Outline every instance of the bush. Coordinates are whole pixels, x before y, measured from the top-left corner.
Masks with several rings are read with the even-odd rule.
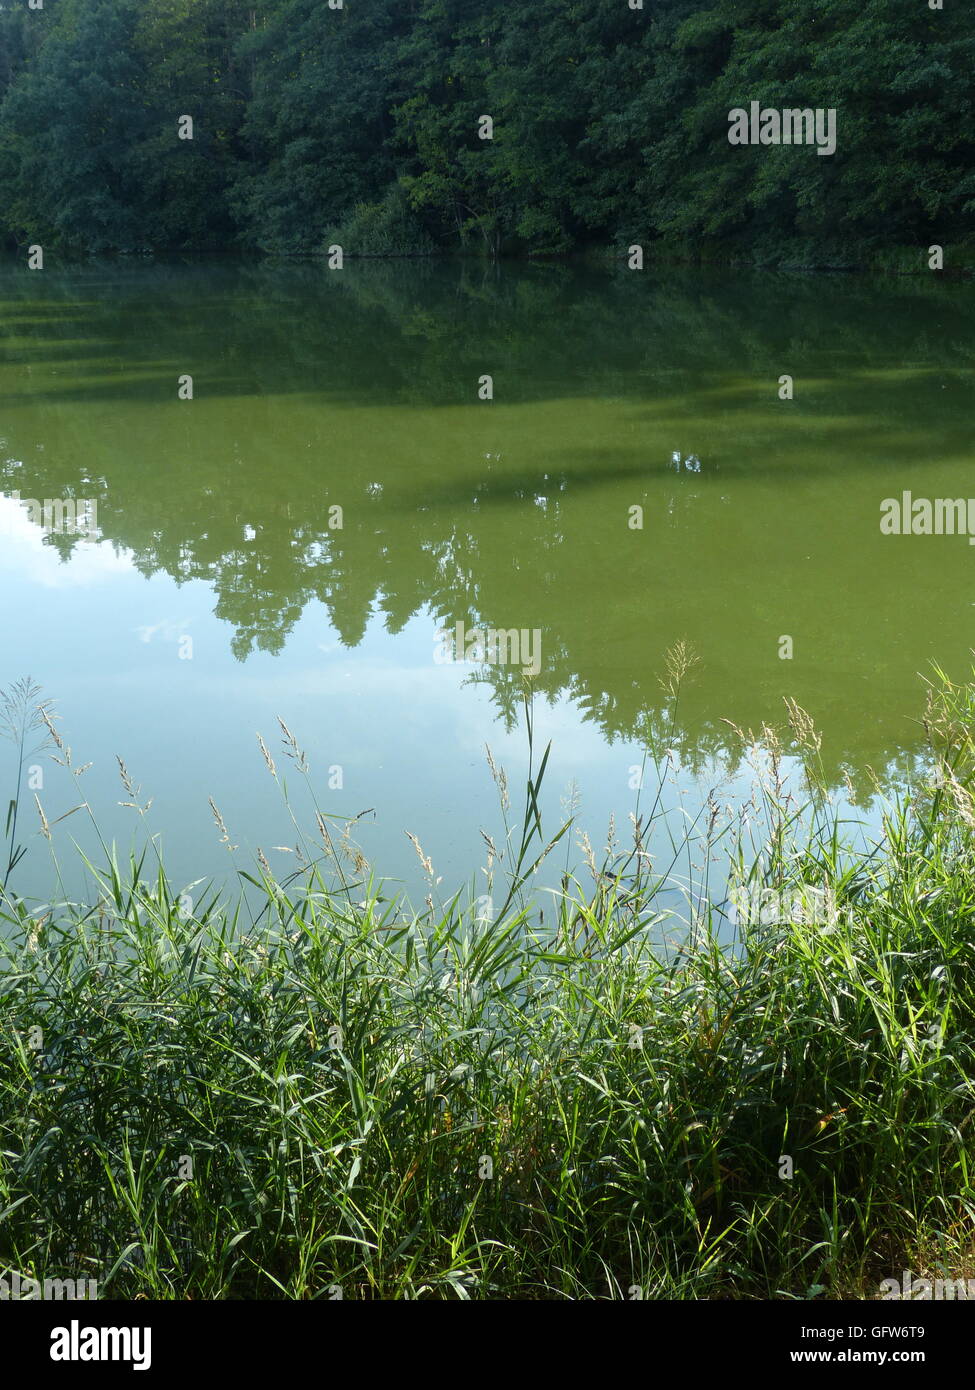
[[[354,257],[408,257],[434,255],[438,249],[420,217],[410,205],[406,193],[400,185],[396,183],[379,203],[358,203],[350,215],[341,223],[325,233],[323,250],[334,244],[340,245],[346,255]]]

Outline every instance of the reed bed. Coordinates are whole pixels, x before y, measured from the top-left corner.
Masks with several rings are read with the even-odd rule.
[[[529,772],[523,820],[509,832],[510,870],[488,913],[473,895],[409,910],[338,850],[339,834],[322,811],[294,873],[278,880],[260,863],[239,900],[213,890],[189,907],[148,852],[120,866],[108,845],[89,904],[59,903],[38,914],[4,886],[0,1001],[0,1267],[36,1277],[97,1278],[100,1297],[172,1299],[648,1299],[869,1297],[890,1273],[963,1271],[973,1246],[972,1120],[975,1115],[975,910],[973,689],[935,675],[925,715],[934,777],[887,804],[880,841],[851,847],[815,779],[816,733],[791,711],[808,759],[808,795],[800,807],[783,789],[775,745],[750,832],[731,857],[739,881],[776,890],[813,883],[829,893],[829,920],[727,921],[727,900],[697,895],[690,931],[662,949],[660,897],[670,867],[645,848],[658,803],[633,817],[633,846],[595,865],[585,884],[566,875],[555,913],[541,918],[529,892],[533,868],[569,830],[544,837],[537,805],[547,755]],[[301,748],[285,727],[284,752],[303,776]],[[285,780],[264,745],[270,776]],[[714,838],[712,816],[695,833]]]

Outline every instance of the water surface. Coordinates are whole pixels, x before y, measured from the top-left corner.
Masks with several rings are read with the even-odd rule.
[[[182,883],[234,867],[207,805],[213,796],[241,856],[260,846],[278,869],[296,836],[256,745],[259,730],[295,789],[302,823],[315,832],[306,795],[279,742],[279,714],[305,747],[319,804],[342,817],[367,811],[355,834],[374,866],[422,895],[426,884],[406,829],[416,834],[446,891],[478,877],[486,849],[480,832],[503,830],[484,745],[507,767],[516,814],[526,765],[518,666],[438,664],[436,631],[456,625],[540,631],[542,661],[535,681],[538,740],[554,740],[546,805],[550,830],[570,803],[599,847],[611,813],[624,836],[634,774],[648,740],[673,751],[682,771],[667,794],[695,809],[712,784],[726,801],[743,792],[739,741],[732,728],[783,722],[786,694],[815,716],[827,782],[865,799],[875,774],[898,780],[921,754],[919,677],[933,658],[964,675],[973,641],[975,551],[962,536],[882,536],[879,504],[888,496],[967,497],[971,489],[975,287],[930,277],[814,277],[459,263],[260,266],[212,263],[0,270],[0,578],[4,601],[3,686],[29,672],[56,701],[75,763],[93,762],[82,786],[106,833],[126,848],[136,832],[158,833],[173,877]],[[97,501],[99,541],[45,533],[13,496]],[[32,802],[26,822],[30,849],[13,882],[24,894],[51,894],[50,858]],[[700,658],[673,720],[662,686],[667,650],[683,640]],[[78,803],[70,775],[51,765],[39,794],[49,821]],[[71,834],[90,844],[79,812],[56,829],[55,848],[66,865]],[[118,780],[117,754],[152,807],[143,821]],[[794,377],[794,400],[779,399],[781,375]],[[483,376],[493,377],[494,400],[478,399]],[[179,379],[189,375],[194,399],[179,399]]]

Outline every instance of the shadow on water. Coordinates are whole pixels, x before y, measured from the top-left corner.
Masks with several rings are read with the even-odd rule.
[[[968,495],[975,287],[899,278],[853,279],[423,263],[261,266],[212,263],[0,272],[0,488],[28,497],[96,497],[103,537],[130,552],[139,571],[210,583],[236,655],[280,651],[307,604],[322,603],[346,646],[358,645],[375,610],[394,634],[422,610],[437,624],[541,629],[545,654],[536,686],[546,696],[570,693],[609,739],[652,728],[660,738],[658,680],[663,651],[681,638],[702,657],[702,678],[685,699],[679,752],[688,765],[735,745],[723,716],[749,728],[780,717],[784,693],[810,707],[823,730],[826,771],[836,781],[908,762],[916,748],[917,673],[930,659],[963,660],[971,643],[970,550],[962,537],[881,537],[879,502],[907,487],[920,495]],[[502,712],[516,706],[521,672],[497,666],[483,672]],[[194,401],[177,401],[177,378],[193,376]],[[673,468],[674,454],[700,459],[699,473]],[[779,399],[781,375],[795,378],[795,399]],[[478,381],[493,377],[494,400],[478,401]],[[778,660],[781,636],[794,639],[794,659]],[[77,538],[50,537],[67,560]]]

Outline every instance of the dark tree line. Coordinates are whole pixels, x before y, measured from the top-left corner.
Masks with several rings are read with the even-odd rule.
[[[241,248],[307,255],[339,239],[350,253],[389,254],[465,249],[543,254],[592,245],[622,249],[635,240],[775,260],[792,255],[821,263],[935,243],[956,247],[969,239],[975,199],[975,130],[971,77],[975,64],[975,23],[964,0],[934,10],[923,0],[656,0],[632,10],[628,0],[347,0],[336,10],[325,0],[48,0],[36,11],[24,0],[5,0],[0,10],[0,233],[9,245],[39,244],[83,251]],[[727,139],[729,110],[756,100],[766,107],[836,108],[839,147],[827,158],[808,146],[731,147]],[[479,139],[479,119],[493,118],[493,140]],[[177,136],[182,116],[193,119],[193,139]]]

